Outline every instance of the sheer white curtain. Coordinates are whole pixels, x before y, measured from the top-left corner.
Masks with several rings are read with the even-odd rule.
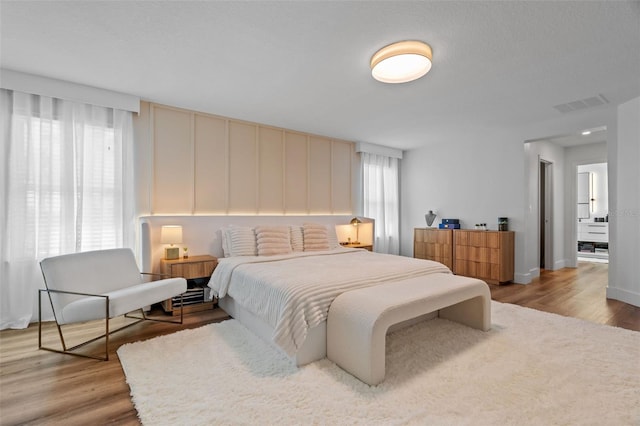
[[[398,172],[398,159],[380,155],[362,152],[363,182],[363,216],[375,219],[374,251],[382,253],[399,254],[399,205]]]
[[[0,197],[2,204],[0,211],[0,328],[23,328],[37,319],[37,289],[44,287],[38,261],[48,256],[98,249],[133,246],[134,233],[133,194],[133,133],[131,112],[89,105],[2,89],[0,95],[2,130]]]

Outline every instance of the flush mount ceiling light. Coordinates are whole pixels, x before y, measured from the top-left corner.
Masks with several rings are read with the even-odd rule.
[[[374,54],[371,59],[370,66],[372,70],[372,75],[376,80],[387,83],[401,83],[413,81],[423,76],[431,69],[432,63],[432,51],[430,46],[420,41],[410,40],[394,43],[384,47]]]

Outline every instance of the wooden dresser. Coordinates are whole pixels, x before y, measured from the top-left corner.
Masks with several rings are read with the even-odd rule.
[[[514,240],[515,233],[511,231],[454,230],[453,236],[454,240],[454,274],[478,278],[493,284],[500,284],[514,280]]]
[[[514,281],[514,251],[515,233],[511,231],[495,231],[467,230],[457,229],[453,230],[430,228],[414,228],[414,257],[417,258],[437,261],[449,267],[454,274],[477,278],[481,279],[491,284],[499,284]]]
[[[448,229],[426,228],[414,228],[414,258],[433,260],[441,263],[453,270],[453,235],[452,230]]]

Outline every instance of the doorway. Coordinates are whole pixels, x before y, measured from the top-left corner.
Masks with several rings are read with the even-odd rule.
[[[602,263],[608,263],[608,245],[609,241],[608,222],[608,168],[606,162],[580,164],[576,166],[577,182],[577,251],[578,261],[583,261]]]
[[[552,173],[553,163],[549,161],[539,158],[539,216],[539,246],[540,250],[539,257],[539,265],[540,269],[553,269],[552,253],[553,239],[551,215],[552,209],[552,186],[553,178]]]

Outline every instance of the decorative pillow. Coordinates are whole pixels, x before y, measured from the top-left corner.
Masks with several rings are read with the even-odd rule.
[[[229,232],[230,228],[231,227],[227,226],[220,229],[222,246],[224,257],[229,257],[231,256],[230,249],[230,239]]]
[[[291,243],[292,251],[295,252],[300,252],[304,251],[303,229],[301,226],[294,225],[290,226]]]
[[[283,254],[292,253],[290,228],[286,226],[260,226],[255,228],[258,255],[263,256]]]
[[[341,247],[338,240],[336,230],[334,225],[328,225],[327,224],[329,249],[333,249]]]
[[[227,232],[227,245],[229,250],[230,256],[253,256],[257,255],[256,238],[255,233],[253,228],[246,227],[230,226]]]
[[[304,247],[304,251],[311,251],[328,250],[329,248],[328,232],[327,227],[323,225],[306,223],[303,225]]]

